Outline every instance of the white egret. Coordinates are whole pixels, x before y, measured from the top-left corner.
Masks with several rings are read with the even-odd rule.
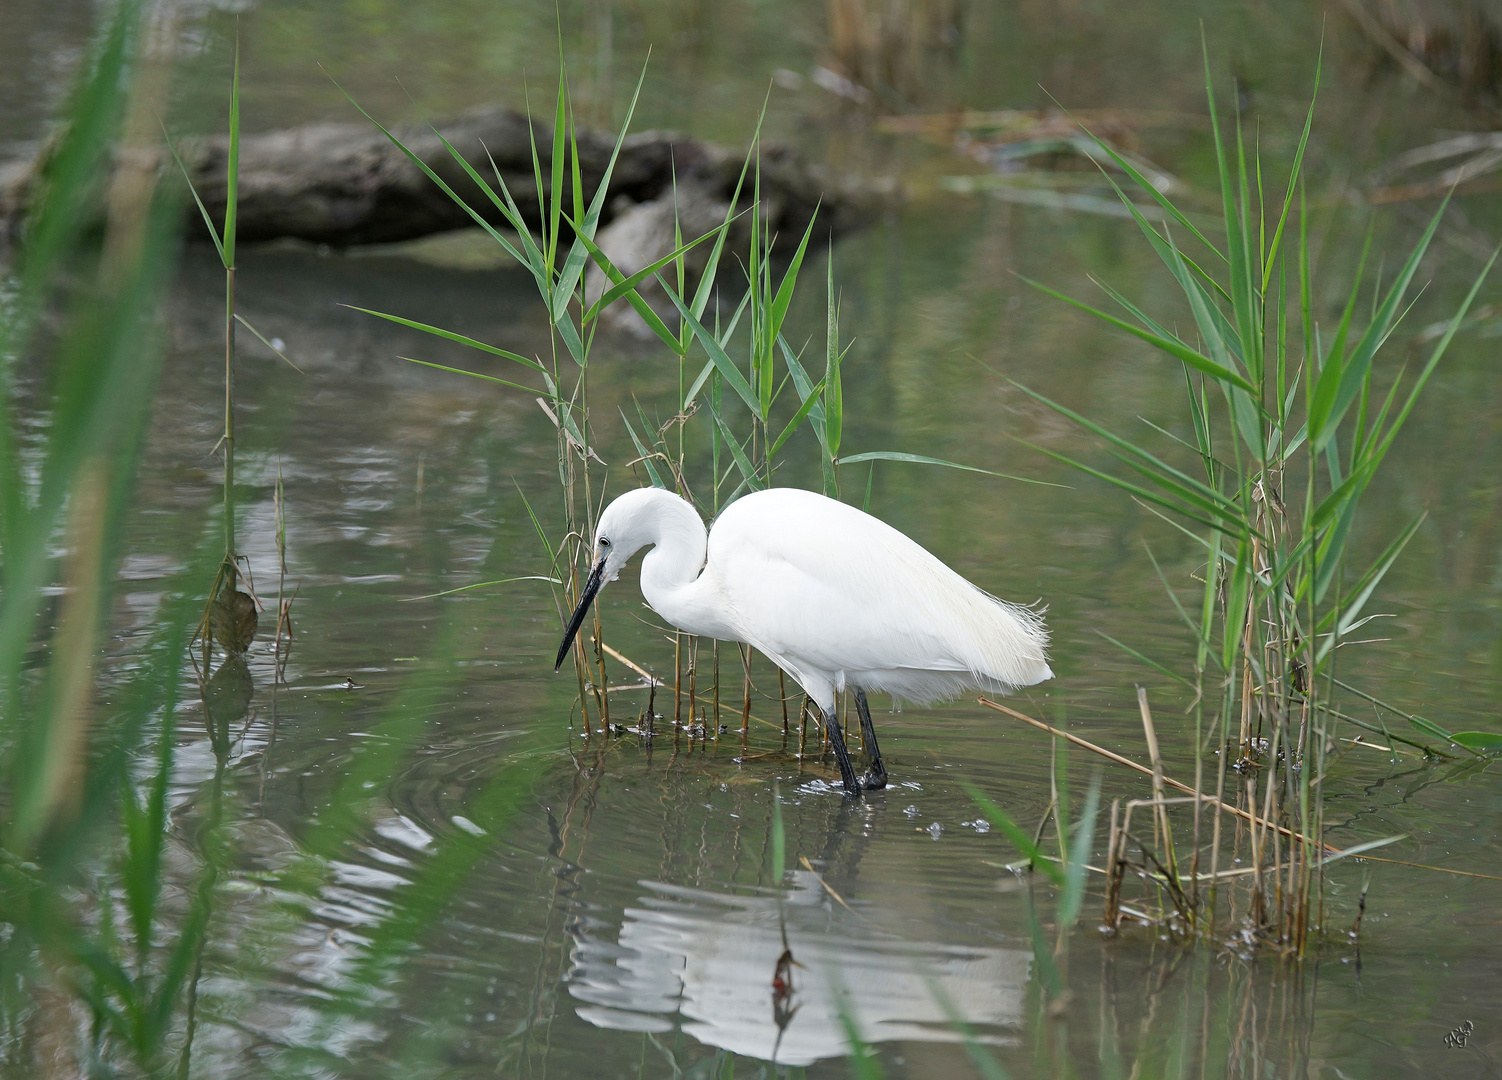
[[[813,492],[781,487],[748,494],[726,507],[708,533],[692,504],[665,489],[645,488],[624,492],[605,509],[595,534],[593,565],[556,657],[559,668],[598,591],[642,548],[653,547],[642,561],[639,584],[652,610],[688,634],[747,644],[761,651],[801,686],[821,712],[848,794],[887,783],[865,693],[882,690],[897,699],[926,704],[973,689],[1003,693],[1053,677],[1045,656],[1048,634],[1038,613],[984,593],[901,532],[863,511]],[[836,694],[854,689],[870,771],[857,780],[836,714]]]

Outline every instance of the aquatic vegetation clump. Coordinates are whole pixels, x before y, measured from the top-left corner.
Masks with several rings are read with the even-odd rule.
[[[1415,374],[1383,371],[1384,350],[1409,304],[1415,278],[1446,209],[1443,203],[1395,274],[1374,284],[1371,310],[1361,313],[1370,232],[1334,333],[1319,324],[1304,163],[1316,106],[1311,102],[1280,203],[1267,204],[1261,155],[1237,124],[1232,142],[1221,133],[1207,51],[1205,69],[1224,235],[1213,238],[1112,147],[1098,144],[1147,200],[1135,201],[1118,185],[1120,199],[1184,295],[1194,334],[1184,336],[1107,284],[1100,285],[1122,314],[1110,314],[1034,282],[1039,289],[1162,351],[1182,364],[1193,442],[1155,430],[1197,460],[1202,476],[1172,463],[1175,446],[1156,449],[1116,434],[1066,406],[1022,387],[1031,397],[1094,434],[1127,473],[1107,471],[1048,450],[1042,451],[1122,490],[1202,547],[1205,567],[1198,603],[1185,604],[1163,579],[1195,652],[1189,673],[1175,671],[1107,638],[1193,693],[1194,782],[1165,781],[1156,725],[1144,692],[1138,701],[1152,764],[1152,798],[1111,805],[1105,922],[1111,929],[1133,919],[1164,924],[1182,933],[1216,932],[1217,897],[1230,900],[1231,928],[1256,944],[1303,956],[1319,925],[1324,865],[1390,841],[1383,839],[1338,852],[1324,842],[1327,763],[1339,723],[1353,723],[1434,753],[1476,753],[1495,736],[1450,732],[1414,717],[1422,742],[1342,714],[1336,688],[1356,691],[1336,677],[1339,652],[1372,617],[1368,603],[1423,521],[1417,516],[1367,565],[1349,563],[1358,507],[1462,323],[1497,255],[1489,259]],[[1192,842],[1175,835],[1167,808],[1183,803],[1193,807]],[[1128,876],[1150,882],[1144,901],[1122,902]],[[1151,813],[1151,830],[1133,830],[1133,810]],[[1161,211],[1157,224],[1142,211],[1144,203]],[[1244,865],[1229,868],[1232,847]],[[1168,799],[1166,785],[1188,794]]]

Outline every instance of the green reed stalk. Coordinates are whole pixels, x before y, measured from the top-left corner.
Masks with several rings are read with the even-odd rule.
[[[555,556],[566,563],[559,608],[571,609],[592,554],[597,492],[604,490],[607,469],[591,449],[599,440],[589,411],[588,375],[599,317],[610,305],[625,302],[669,352],[677,371],[673,416],[666,425],[651,423],[638,402],[636,424],[622,412],[623,425],[649,483],[678,491],[711,517],[743,493],[768,487],[803,425],[813,429],[826,494],[838,495],[838,465],[849,462],[887,460],[986,471],[920,455],[883,450],[841,458],[844,423],[841,365],[850,345],[841,345],[832,263],[826,271],[825,373],[815,382],[784,332],[816,222],[810,221],[779,278],[776,242],[761,201],[762,177],[758,156],[765,101],[721,225],[686,241],[675,218],[673,251],[628,275],[595,243],[618,155],[640,96],[644,69],[600,184],[586,202],[565,65],[561,63],[549,150],[532,143],[532,167],[540,219],[526,220],[498,168],[492,168],[494,183],[436,131],[446,150],[488,204],[482,214],[384,126],[375,125],[511,257],[529,270],[551,320],[550,355],[545,362],[396,314],[366,313],[469,347],[522,369],[529,383],[420,360],[414,362],[524,391],[542,399],[555,426],[565,541]],[[593,665],[582,634],[575,648],[575,670],[586,735],[591,729],[586,699],[593,696],[599,717],[608,717],[601,625],[596,615]],[[723,325],[719,301],[720,267],[737,220],[749,213],[744,292]],[[693,248],[708,243],[709,256],[691,295],[686,257]],[[660,290],[678,318],[672,329],[642,293],[649,284]],[[747,350],[744,367],[729,355],[744,316]],[[586,292],[585,269],[591,262],[605,280],[597,297]],[[676,646],[675,709],[682,709],[682,640]],[[690,709],[697,697],[694,659],[690,659]],[[493,212],[514,232],[506,235],[489,221]],[[798,401],[785,405],[779,400],[790,383]],[[707,488],[689,482],[709,470]],[[697,462],[691,457],[695,446],[708,449]],[[739,205],[749,190],[751,206]]]
[[[1101,287],[1124,315],[1109,314],[1040,285],[1040,289],[1177,358],[1185,367],[1194,443],[1184,444],[1203,464],[1203,480],[1172,464],[1166,457],[1024,387],[1025,392],[1097,436],[1131,478],[1042,451],[1119,487],[1201,545],[1207,556],[1204,590],[1197,618],[1170,596],[1195,644],[1196,775],[1202,783],[1199,708],[1217,682],[1223,699],[1212,731],[1237,723],[1240,767],[1250,771],[1241,799],[1263,822],[1252,827],[1254,921],[1279,948],[1302,956],[1321,889],[1322,766],[1334,713],[1329,692],[1337,647],[1369,619],[1365,606],[1420,525],[1416,519],[1367,568],[1348,574],[1346,556],[1359,503],[1492,267],[1489,260],[1415,379],[1396,378],[1384,397],[1373,392],[1379,354],[1406,309],[1408,292],[1446,207],[1442,205],[1391,282],[1376,292],[1365,326],[1356,319],[1366,260],[1364,251],[1346,305],[1327,346],[1314,318],[1308,214],[1299,194],[1298,231],[1289,240],[1296,192],[1303,193],[1303,161],[1316,110],[1311,102],[1276,218],[1266,212],[1260,154],[1247,149],[1238,123],[1233,144],[1222,138],[1206,50],[1206,82],[1222,207],[1223,240],[1217,245],[1111,147],[1096,142],[1123,174],[1166,213],[1166,225],[1156,227],[1118,185],[1123,204],[1188,301],[1197,342],[1178,336],[1107,284]],[[1289,262],[1297,267],[1301,341],[1292,334],[1287,315]],[[1281,821],[1296,833],[1284,866],[1282,837],[1269,826]],[[1191,236],[1203,253],[1194,258],[1178,245],[1177,228]],[[1216,814],[1211,847],[1212,873],[1219,865],[1220,823]],[[1224,751],[1217,794],[1224,790]]]

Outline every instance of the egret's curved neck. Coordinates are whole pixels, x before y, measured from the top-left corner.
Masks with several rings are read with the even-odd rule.
[[[644,596],[655,609],[658,599],[695,581],[704,565],[707,549],[707,533],[697,514],[686,501],[676,498],[663,498],[653,522],[652,548],[643,559],[641,569],[641,586]]]
[[[662,499],[654,523],[654,546],[642,560],[640,582],[643,595],[652,609],[680,629],[690,634],[734,640],[734,635],[713,595],[713,584],[702,575],[707,553],[707,532],[697,513],[682,499],[671,497]]]

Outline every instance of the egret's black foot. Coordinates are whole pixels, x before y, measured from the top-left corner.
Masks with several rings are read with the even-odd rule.
[[[859,780],[860,787],[865,790],[880,790],[885,788],[888,782],[887,775],[884,770],[877,770],[873,769],[862,775]]]

